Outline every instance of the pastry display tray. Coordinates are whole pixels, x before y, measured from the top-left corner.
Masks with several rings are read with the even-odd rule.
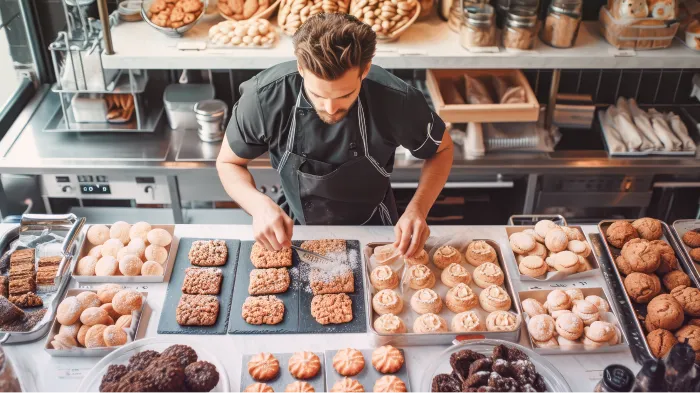
[[[275,295],[283,301],[285,306],[285,313],[283,321],[276,325],[252,325],[245,322],[241,314],[242,306],[248,295],[248,288],[250,281],[250,273],[254,268],[250,259],[250,255],[254,242],[250,241],[241,242],[241,246],[234,288],[234,293],[229,325],[229,334],[273,334],[318,333],[324,334],[331,333],[366,333],[366,314],[371,308],[366,308],[363,299],[363,295],[366,291],[362,271],[362,264],[359,251],[360,245],[358,240],[346,240],[346,246],[348,257],[354,276],[354,292],[347,295],[352,299],[353,320],[347,323],[322,325],[317,322],[311,314],[311,304],[313,297],[309,284],[308,276],[309,268],[303,265],[296,251],[292,250],[293,267],[289,270],[291,280],[289,288],[286,292]],[[300,246],[304,242],[296,239],[293,244]]]
[[[632,341],[632,336],[636,336],[635,342],[643,348],[643,357],[648,358],[655,359],[645,338],[646,336],[642,323],[647,313],[646,304],[636,303],[632,302],[624,288],[623,278],[614,262],[615,258],[620,255],[621,250],[609,244],[606,238],[605,234],[609,226],[614,222],[619,220],[604,220],[599,223],[598,226],[603,246],[609,259],[606,263],[609,263],[611,269],[615,274],[611,277],[604,275],[606,281],[612,278],[616,281],[615,285],[608,282],[610,289],[617,289],[620,293],[615,295],[623,296],[624,301],[616,303],[621,307],[624,308],[629,315],[634,315],[633,321],[627,321],[627,324],[622,324],[623,328],[628,329],[626,333],[629,341]],[[690,276],[692,286],[699,287],[698,282],[693,273],[690,267],[682,256],[680,248],[669,227],[665,222],[660,221],[663,232],[662,240],[666,241],[675,251],[678,261],[680,269]],[[644,359],[634,357],[638,363],[642,363]],[[662,293],[666,293],[665,289],[662,285]],[[635,220],[624,220],[631,222]]]
[[[394,375],[403,381],[406,386],[406,391],[411,393],[411,389],[407,367],[407,361],[405,353],[403,349],[399,349],[404,356],[404,364],[398,372],[389,374],[383,374],[376,370],[372,364],[372,357],[373,349],[361,349],[360,351],[363,355],[366,364],[360,373],[349,378],[357,380],[364,387],[364,391],[369,392],[374,392],[373,388],[376,381],[380,378],[386,375]],[[338,350],[325,350],[326,384],[329,392],[336,382],[345,378],[337,372],[333,366],[333,357]]]
[[[216,334],[226,334],[229,321],[229,317],[240,244],[240,240],[226,239],[194,238],[182,238],[180,240],[166,294],[157,330],[158,334],[193,334],[197,335]],[[189,267],[196,267],[191,264],[188,257],[189,251],[193,243],[199,240],[225,240],[228,250],[227,262],[222,266],[217,266],[223,271],[223,277],[221,285],[221,290],[217,297],[219,301],[219,311],[216,323],[211,326],[180,326],[176,320],[176,310],[182,294],[182,286],[185,276],[185,270]]]
[[[561,215],[550,215],[544,214],[540,215],[534,214],[536,215],[514,215],[510,216],[508,222],[507,226],[532,226],[536,225],[538,221],[544,220],[548,220],[552,221],[556,224],[562,226],[568,226],[566,219]]]
[[[53,341],[54,336],[58,334],[61,324],[54,319],[43,349],[52,356],[57,357],[103,357],[123,346],[92,348],[75,347],[68,350],[58,350],[53,348],[50,343]],[[134,341],[137,335],[140,324],[147,321],[142,321],[142,317],[147,314],[146,310],[148,306],[147,300],[148,292],[141,292],[144,300],[141,309],[132,313],[132,322],[129,328],[126,329],[127,335],[127,344]],[[69,289],[66,293],[66,297],[75,296],[83,292],[97,292],[95,291],[76,289]]]
[[[694,220],[688,219],[686,220],[677,220],[672,225],[673,231],[677,241],[683,257],[686,259],[688,265],[694,273],[697,282],[700,283],[700,263],[695,262],[690,256],[690,248],[681,240],[685,233],[691,230],[700,228],[700,220],[696,219]]]
[[[172,264],[174,251],[177,251],[177,244],[178,240],[174,234],[175,225],[152,225],[153,229],[159,228],[165,230],[171,235],[172,239],[171,243],[165,247],[168,252],[168,257],[163,266],[164,273],[163,276],[125,276],[121,275],[109,276],[90,276],[78,275],[76,271],[77,267],[77,263],[74,264],[72,274],[73,278],[80,283],[159,283],[164,281],[164,277],[167,277],[169,268]],[[88,241],[86,233],[92,225],[88,225],[83,234],[77,261],[88,255],[89,251],[96,246]],[[109,229],[112,225],[106,225]]]
[[[274,353],[272,354],[279,362],[279,366],[280,370],[278,376],[271,380],[263,382],[274,389],[275,392],[284,392],[287,385],[297,381],[291,374],[288,367],[289,360],[293,355],[293,353]],[[321,363],[321,369],[315,377],[305,380],[300,380],[308,383],[313,387],[316,392],[326,392],[325,383],[326,366],[324,360],[324,353],[320,352],[313,352],[318,356]],[[247,364],[254,354],[245,354],[242,356],[240,386],[239,391],[242,392],[250,385],[259,382],[252,378],[248,371]]]
[[[517,301],[516,295],[509,270],[506,266],[498,243],[492,240],[484,239],[469,239],[461,235],[456,235],[450,239],[446,238],[439,239],[431,238],[426,245],[426,250],[430,250],[432,245],[436,248],[443,245],[451,245],[458,249],[463,254],[470,241],[483,240],[495,249],[500,267],[504,275],[504,281],[503,286],[511,299],[512,305],[509,311],[517,315],[519,326],[514,331],[506,332],[498,332],[486,331],[461,333],[455,332],[433,333],[421,334],[412,332],[412,328],[414,317],[409,320],[406,316],[415,314],[410,305],[410,297],[405,293],[400,293],[404,301],[404,309],[399,315],[406,325],[407,333],[384,334],[376,331],[373,325],[374,321],[378,316],[372,309],[372,299],[376,292],[369,280],[373,267],[372,258],[374,248],[390,243],[369,243],[364,247],[365,267],[364,273],[368,288],[365,297],[366,308],[369,315],[367,328],[372,334],[376,343],[407,346],[412,345],[451,345],[456,340],[469,340],[489,338],[515,342],[520,340],[521,324],[523,320],[520,305]],[[440,271],[430,262],[429,266],[435,275],[436,283],[433,288],[443,300],[449,288],[441,282]],[[443,305],[443,310],[438,314],[446,320],[449,328],[452,318],[455,314]],[[488,313],[477,306],[473,310],[477,311],[482,322],[485,326]],[[477,296],[482,289],[477,286],[472,280],[469,286]],[[476,268],[464,261],[464,255],[462,265],[466,267],[471,275]],[[416,291],[408,289],[411,294]],[[433,254],[429,252],[431,261]],[[405,266],[400,269],[405,271]]]
[[[562,272],[548,272],[545,278],[535,278],[520,273],[517,260],[517,256],[510,246],[509,247],[513,256],[514,268],[518,273],[520,281],[537,281],[541,282],[550,281],[556,281],[573,279],[574,280],[589,277],[597,276],[600,268],[599,264],[593,252],[586,258],[591,268],[592,269],[579,273],[569,274]],[[528,229],[534,229],[534,226],[518,226],[508,227],[505,228],[507,238],[510,238],[511,235],[518,232],[522,232]],[[568,227],[578,229],[586,237],[585,234],[580,226],[570,226]],[[587,237],[586,240],[590,248],[590,242]]]

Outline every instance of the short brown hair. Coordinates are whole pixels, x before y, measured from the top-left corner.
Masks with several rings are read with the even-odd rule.
[[[294,52],[301,67],[311,72],[318,77],[327,80],[335,80],[339,78],[348,70],[358,66],[363,70],[371,61],[375,53],[376,43],[376,35],[370,26],[363,23],[353,16],[345,14],[329,14],[323,13],[310,17],[293,36]]]

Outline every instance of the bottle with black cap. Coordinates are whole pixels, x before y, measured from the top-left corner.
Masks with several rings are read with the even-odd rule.
[[[594,392],[630,392],[634,383],[634,375],[630,369],[622,365],[613,364],[606,367],[603,372],[603,378],[599,382],[594,389]]]
[[[667,390],[665,384],[664,377],[666,368],[662,360],[653,359],[649,359],[644,362],[642,369],[637,375],[632,391],[635,392],[661,392]]]
[[[665,374],[664,378],[666,385],[666,390],[671,391],[688,391],[693,377],[693,370],[695,359],[695,352],[690,345],[683,343],[678,343],[672,347],[665,360]]]

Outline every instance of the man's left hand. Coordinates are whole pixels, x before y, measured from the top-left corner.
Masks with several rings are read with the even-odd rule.
[[[417,209],[409,206],[399,220],[394,228],[396,239],[394,246],[404,257],[410,258],[420,251],[424,246],[430,235],[430,230],[426,221],[426,214],[424,214]]]

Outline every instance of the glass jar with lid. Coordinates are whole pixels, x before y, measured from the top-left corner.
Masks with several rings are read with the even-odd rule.
[[[471,6],[464,8],[464,13],[463,20],[460,32],[460,42],[462,46],[468,49],[482,47],[491,47],[496,45],[496,32],[494,8],[486,4],[478,7]]]
[[[576,40],[582,17],[582,0],[553,0],[549,7],[548,12],[540,37],[542,41],[551,46],[558,48],[569,48],[574,46]]]
[[[535,11],[530,9],[517,7],[518,8],[511,8],[508,12],[503,33],[503,45],[505,48],[525,50],[529,50],[533,48],[536,36],[537,22],[537,16]]]

